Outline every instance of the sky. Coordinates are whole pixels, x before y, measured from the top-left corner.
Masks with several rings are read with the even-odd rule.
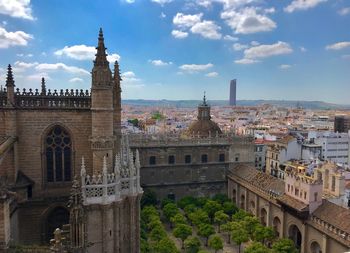
[[[89,89],[91,85],[90,72],[92,68],[99,28],[103,28],[108,57],[112,69],[114,61],[118,60],[123,78],[122,87],[122,99],[201,99],[205,90],[209,100],[229,98],[229,83],[231,79],[237,79],[237,99],[315,100],[350,105],[350,0],[102,0],[0,0],[0,85],[5,85],[7,64],[12,64],[16,88],[40,88],[41,77],[45,77],[48,89]]]

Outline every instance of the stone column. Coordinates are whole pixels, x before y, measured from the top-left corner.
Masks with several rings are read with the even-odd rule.
[[[259,198],[258,194],[255,194],[255,216],[258,217],[259,217]]]
[[[322,243],[322,247],[321,245],[322,251],[322,253],[326,253],[327,251],[327,244],[328,240],[326,239],[328,239],[326,234],[323,234]]]
[[[302,229],[301,234],[302,234],[302,238],[301,253],[305,253],[309,252],[307,250],[307,224],[303,223],[302,225]]]

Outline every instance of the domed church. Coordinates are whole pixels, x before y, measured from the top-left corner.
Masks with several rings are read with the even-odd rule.
[[[198,107],[198,113],[197,120],[190,125],[187,131],[187,135],[192,136],[207,137],[214,136],[222,134],[222,132],[219,126],[215,122],[211,120],[210,109],[210,105],[207,103],[205,94],[204,93],[203,102]]]

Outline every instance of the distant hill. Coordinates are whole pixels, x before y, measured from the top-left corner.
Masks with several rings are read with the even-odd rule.
[[[256,106],[264,104],[268,104],[283,107],[294,107],[300,106],[307,109],[322,110],[330,110],[335,109],[350,110],[350,105],[345,105],[328,103],[321,101],[304,101],[282,100],[238,100],[237,103],[238,106]],[[126,105],[142,106],[165,107],[190,108],[196,107],[203,101],[197,100],[154,100],[132,99],[126,99],[121,102]],[[209,100],[208,103],[212,106],[228,106],[228,100]]]

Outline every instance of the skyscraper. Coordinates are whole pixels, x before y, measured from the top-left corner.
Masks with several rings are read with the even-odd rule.
[[[229,105],[232,106],[236,106],[236,79],[234,79],[230,81],[230,92]]]

